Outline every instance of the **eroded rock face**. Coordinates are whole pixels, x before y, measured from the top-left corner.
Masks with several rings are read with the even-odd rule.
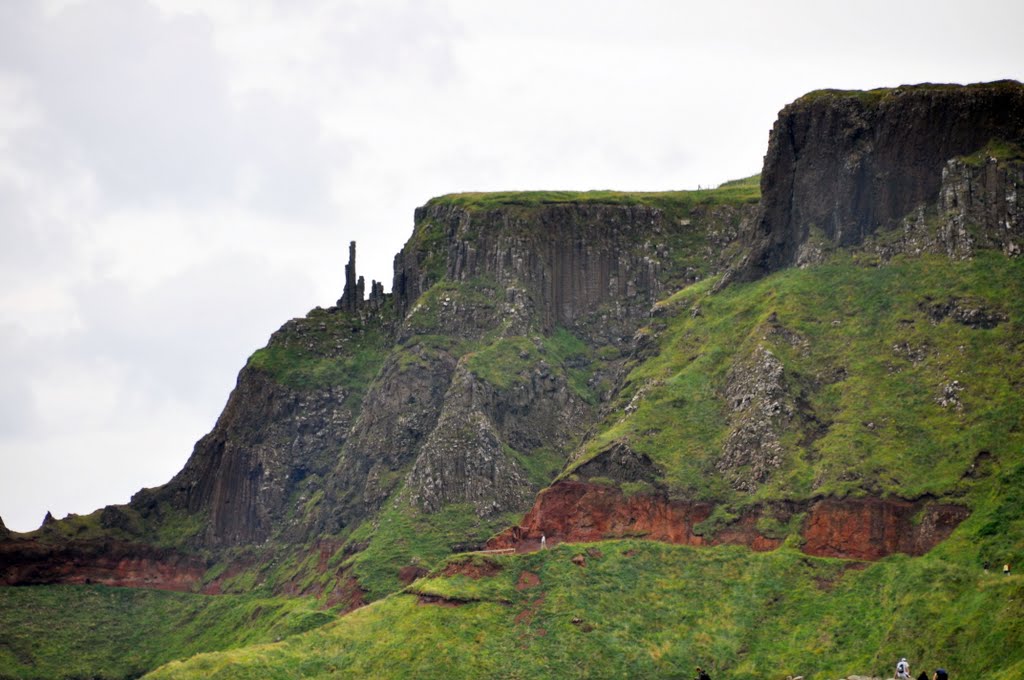
[[[784,535],[767,534],[759,528],[759,519],[770,518],[776,523],[786,524],[801,513],[806,514],[799,532],[804,540],[803,551],[811,555],[866,560],[876,560],[897,552],[921,556],[947,537],[969,514],[968,509],[957,505],[894,499],[825,499],[817,501],[789,502],[751,508],[731,523],[706,531],[699,526],[711,517],[714,507],[711,503],[671,500],[662,495],[643,495],[625,496],[617,487],[580,482],[562,481],[541,492],[520,525],[507,530],[490,541],[488,548],[513,548],[519,551],[537,550],[543,534],[548,545],[564,542],[585,542],[632,537],[694,546],[728,544],[744,545],[758,551],[771,550],[781,545]]]
[[[584,478],[602,477],[619,482],[638,482],[655,483],[661,478],[663,471],[645,454],[639,454],[623,442],[615,442],[590,460],[577,468],[577,474]]]
[[[542,534],[550,546],[560,542],[588,542],[615,538],[640,537],[680,544],[703,545],[704,539],[693,532],[694,526],[708,518],[713,508],[711,504],[672,503],[662,498],[640,495],[625,497],[616,487],[563,480],[542,491],[520,525],[504,532],[490,541],[487,546],[492,549],[511,548],[526,550],[539,548]]]
[[[772,130],[762,175],[762,201],[755,229],[748,237],[751,249],[737,275],[748,280],[796,263],[811,245],[812,233],[834,247],[858,246],[882,230],[907,230],[904,248],[964,256],[975,247],[996,247],[1011,253],[1020,248],[1020,165],[995,162],[977,170],[956,159],[978,152],[991,140],[1002,140],[1019,145],[1024,138],[1024,87],[1013,81],[968,86],[914,86],[882,91],[848,93],[828,91],[810,94],[783,108]],[[927,225],[927,213],[938,213],[938,225]]]
[[[733,487],[742,491],[753,491],[769,478],[770,474],[782,464],[784,453],[780,437],[787,425],[792,421],[795,410],[792,397],[785,387],[783,364],[771,351],[759,346],[748,359],[735,364],[728,375],[725,391],[725,399],[731,412],[730,417],[731,428],[715,467],[729,479]]]
[[[406,468],[415,460],[427,438],[436,427],[456,363],[455,359],[445,352],[416,347],[407,350],[411,356],[391,355],[366,397],[350,438],[341,450],[329,480],[326,527],[330,532],[358,520],[377,509],[394,490]]]
[[[143,516],[149,515],[158,502],[165,499],[192,514],[206,513],[208,521],[201,539],[204,544],[214,546],[261,543],[275,531],[288,530],[291,498],[299,483],[309,475],[323,476],[330,468],[351,426],[352,412],[346,401],[347,392],[339,388],[305,391],[288,388],[258,370],[248,367],[241,371],[236,387],[214,429],[200,440],[183,470],[159,490],[137,494],[132,504]],[[303,527],[295,526],[295,537],[302,535]]]
[[[434,221],[448,240],[444,275],[448,280],[459,281],[481,276],[491,276],[503,285],[514,283],[526,284],[528,293],[546,327],[571,324],[573,320],[606,302],[626,301],[639,295],[652,302],[659,288],[657,276],[660,265],[653,244],[638,248],[636,241],[661,227],[657,209],[641,207],[554,205],[529,214],[528,220],[517,216],[514,210],[476,214],[452,205],[437,205],[417,209],[416,222]],[[394,288],[400,309],[407,309],[431,283],[429,272],[425,272],[421,252],[404,252],[396,259]]]
[[[527,508],[537,488],[520,464],[506,449],[506,445],[525,457],[541,446],[562,446],[579,434],[582,423],[589,422],[589,408],[569,388],[564,377],[541,368],[528,371],[507,387],[499,388],[478,378],[463,363],[456,370],[445,398],[442,414],[408,476],[406,487],[414,502],[425,511],[435,512],[450,503],[471,502],[481,516]]]
[[[476,410],[467,412],[454,408],[446,411],[418,457],[408,477],[408,489],[415,503],[428,512],[436,512],[448,504],[466,502],[472,503],[478,514],[484,516],[525,506],[531,495],[531,486],[524,470],[503,451],[501,439],[489,419]]]

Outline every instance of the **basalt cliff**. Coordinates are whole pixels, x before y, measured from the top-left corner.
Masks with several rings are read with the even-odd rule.
[[[218,421],[173,480],[90,515],[52,520],[31,534],[9,533],[0,523],[0,584],[104,584],[212,594],[261,592],[271,597],[305,597],[342,612],[374,600],[413,597],[417,606],[486,603],[515,608],[514,635],[546,645],[545,595],[530,596],[549,575],[561,587],[589,568],[638,557],[653,579],[666,550],[775,555],[826,599],[834,588],[860,589],[846,574],[939,553],[966,563],[994,563],[1024,554],[1024,519],[1013,498],[1023,462],[1024,275],[1019,257],[1024,240],[1024,86],[1007,81],[973,86],[920,85],[865,92],[815,91],[780,111],[760,175],[711,190],[654,193],[546,192],[455,194],[433,199],[415,212],[413,234],[395,260],[391,292],[358,276],[353,242],[338,304],[287,322],[247,361]],[[543,547],[574,565],[566,574],[546,565]],[[566,629],[574,635],[596,625],[579,613]],[[695,557],[712,581],[724,573]],[[610,542],[606,548],[573,549],[572,544]]]
[[[762,203],[738,274],[749,280],[784,267],[821,261],[823,252],[836,247],[871,247],[887,256],[900,252],[937,252],[960,258],[968,257],[978,249],[997,249],[1014,256],[1021,253],[1024,213],[1019,200],[1023,92],[1016,81],[1004,81],[965,88],[950,86],[922,86],[860,92],[822,91],[809,94],[783,109],[770,135],[762,176]]]

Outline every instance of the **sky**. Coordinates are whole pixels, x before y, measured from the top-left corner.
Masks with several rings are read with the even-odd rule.
[[[358,241],[358,273],[391,286],[391,261],[412,232],[414,209],[436,195],[465,191],[548,189],[666,190],[703,188],[759,172],[772,123],[783,106],[811,89],[860,89],[923,82],[965,83],[1024,77],[1024,4],[1018,0],[829,2],[797,0],[710,2],[659,1],[477,0],[0,0],[0,518],[15,531],[35,530],[48,510],[57,518],[127,501],[135,491],[167,482],[186,462],[195,441],[212,428],[245,361],[283,322],[341,297],[348,241]]]

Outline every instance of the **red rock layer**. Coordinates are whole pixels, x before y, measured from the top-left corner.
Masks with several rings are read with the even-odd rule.
[[[945,504],[925,504],[895,499],[871,499],[850,500],[828,499],[819,501],[811,507],[803,527],[804,551],[810,555],[875,560],[897,552],[921,556],[950,535],[957,525],[968,516],[969,512],[965,507]]]
[[[757,551],[772,550],[781,544],[781,538],[767,536],[758,529],[758,520],[766,514],[783,523],[796,513],[807,512],[801,533],[805,541],[803,551],[811,555],[874,560],[896,552],[920,556],[946,538],[970,512],[965,508],[955,505],[880,499],[825,499],[803,504],[791,503],[752,509],[732,523],[716,530],[710,539],[694,533],[695,526],[711,516],[713,504],[670,500],[666,497],[639,495],[628,497],[615,487],[568,481],[558,483],[542,492],[520,526],[509,529],[489,541],[488,549],[513,548],[519,553],[539,549],[542,534],[549,546],[562,542],[583,542],[632,537],[689,545],[740,544]]]
[[[56,545],[49,545],[32,540],[0,542],[0,585],[28,585],[62,583],[69,584],[95,584],[190,592],[208,568],[204,560],[153,547],[117,542],[94,543],[78,542]]]

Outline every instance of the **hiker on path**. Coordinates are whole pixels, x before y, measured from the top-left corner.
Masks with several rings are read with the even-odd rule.
[[[1003,569],[1003,574],[1006,575],[1010,575],[1010,563],[1005,563]]]
[[[696,669],[697,673],[696,680],[711,680],[711,679],[707,672],[698,666]]]
[[[938,668],[935,672],[933,676],[933,680],[948,680],[949,676],[946,670],[942,668]]]
[[[542,550],[546,549],[546,536],[542,533],[540,540],[540,546]]]
[[[901,658],[899,662],[897,663],[894,677],[898,680],[910,680],[910,669],[906,658]]]

